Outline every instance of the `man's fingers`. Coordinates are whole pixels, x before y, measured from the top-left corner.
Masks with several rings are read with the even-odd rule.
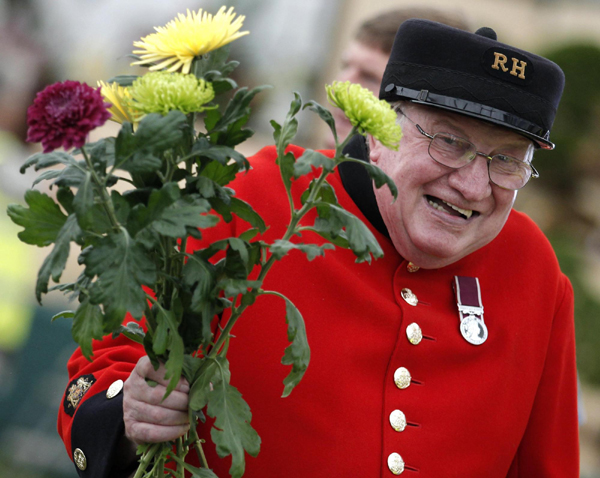
[[[150,360],[147,356],[143,356],[138,362],[134,370],[134,372],[144,379],[149,379],[167,387],[170,381],[165,379],[166,369],[163,363],[161,364],[158,369],[155,370]],[[185,378],[181,377],[175,389],[184,393],[189,392],[189,384]]]
[[[146,443],[155,443],[175,440],[185,434],[189,429],[189,424],[185,425],[171,426],[164,426],[139,422],[133,422],[129,423],[126,423],[126,432],[125,434],[127,438],[137,444]]]
[[[153,405],[159,405],[165,408],[181,411],[187,411],[189,400],[189,394],[175,390],[168,395],[165,399],[166,387],[159,384],[153,387],[147,384],[140,376],[136,379],[132,378],[125,382],[124,389],[125,396],[124,401],[131,399],[137,401],[144,402]]]
[[[124,421],[139,422],[164,426],[173,426],[188,425],[189,421],[189,417],[187,411],[179,411],[134,400],[130,400],[124,410]]]

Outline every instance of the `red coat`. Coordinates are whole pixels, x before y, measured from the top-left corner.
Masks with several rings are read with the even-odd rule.
[[[263,440],[258,458],[247,457],[245,477],[391,477],[387,456],[396,451],[406,464],[403,475],[426,478],[455,477],[516,478],[579,477],[578,433],[572,287],[560,270],[550,245],[538,228],[523,214],[513,211],[499,236],[488,245],[456,263],[441,269],[410,272],[388,238],[372,229],[386,256],[369,264],[355,264],[351,251],[331,251],[309,263],[303,254],[294,251],[272,268],[262,288],[281,292],[295,303],[305,318],[312,359],[304,379],[288,398],[280,398],[288,369],[279,363],[287,345],[284,302],[275,296],[261,296],[236,325],[228,357],[231,364],[232,382],[242,393],[253,411],[252,424]],[[117,378],[125,379],[144,350],[124,339],[105,339],[95,345],[96,360],[90,365],[77,351],[68,364],[71,379],[90,374],[96,380],[82,398],[72,419],[61,406],[59,429],[69,453],[80,447],[88,458],[88,470],[80,476],[102,476],[98,447],[106,460],[118,434],[97,416],[105,406],[105,416],[119,417],[101,393]],[[250,202],[271,227],[264,236],[267,241],[280,237],[290,213],[274,162],[274,148],[265,148],[252,161],[254,171],[236,181],[237,196]],[[452,285],[454,275],[479,277],[489,339],[478,347],[465,342],[459,331],[459,318]],[[368,223],[346,192],[337,173],[330,178],[341,205]],[[230,461],[217,458],[208,438],[208,461],[219,477],[227,477]],[[394,384],[394,371],[404,366],[413,377],[409,387],[401,390]],[[417,346],[410,343],[405,329],[413,323],[420,325],[424,338]],[[403,411],[408,425],[397,433],[389,423],[392,411]],[[214,231],[242,232],[248,225],[235,221]],[[400,294],[407,287],[419,298],[416,306],[409,305]],[[296,194],[306,186],[308,179],[297,184]],[[317,239],[305,234],[306,243]]]

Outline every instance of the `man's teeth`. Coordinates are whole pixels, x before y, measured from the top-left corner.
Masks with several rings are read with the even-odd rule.
[[[447,202],[440,199],[440,201],[441,201],[447,205],[461,214],[467,218],[465,219],[469,219],[473,213],[473,211],[460,208],[459,207]],[[436,209],[437,209],[443,212],[447,212],[446,211],[443,206],[431,200],[428,200],[429,204]]]

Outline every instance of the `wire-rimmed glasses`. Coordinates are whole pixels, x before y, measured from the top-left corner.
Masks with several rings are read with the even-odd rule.
[[[484,157],[487,161],[489,178],[491,182],[504,189],[517,190],[525,186],[531,177],[538,178],[540,173],[528,162],[503,154],[497,154],[493,156],[477,151],[476,146],[468,140],[449,133],[440,132],[432,135],[424,131],[421,126],[414,122],[401,111],[398,111],[414,125],[420,133],[430,139],[428,150],[430,157],[436,162],[449,168],[458,169],[467,165],[478,156]]]

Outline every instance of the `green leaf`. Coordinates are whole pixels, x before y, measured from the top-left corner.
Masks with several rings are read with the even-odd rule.
[[[189,396],[189,406],[191,410],[198,411],[204,408],[208,402],[211,389],[211,384],[214,380],[215,374],[219,372],[219,366],[215,360],[206,358],[204,359],[201,367],[198,372],[197,377],[191,386]]]
[[[106,82],[109,83],[109,84],[115,82],[121,86],[126,87],[131,86],[135,80],[139,78],[139,76],[137,75],[118,75],[111,78]]]
[[[164,398],[166,398],[176,387],[179,380],[182,375],[184,358],[184,343],[182,338],[176,328],[170,330],[169,337],[169,357],[165,364],[166,373],[164,378],[170,380],[165,393]]]
[[[115,213],[117,219],[120,224],[126,224],[129,215],[131,210],[131,207],[127,199],[122,196],[118,191],[112,190],[110,195],[113,206]]]
[[[70,188],[80,188],[82,184],[86,179],[86,172],[88,176],[89,174],[87,166],[84,162],[75,162],[74,164],[70,164],[60,171],[60,173],[53,183],[61,187]],[[51,172],[49,170],[45,173]]]
[[[48,289],[49,292],[55,291],[59,291],[66,295],[70,301],[79,300],[81,294],[87,297],[89,288],[91,284],[91,279],[82,272],[75,282],[62,284],[58,284]]]
[[[282,156],[278,157],[276,161],[281,171],[281,176],[284,183],[285,189],[289,192],[291,188],[291,179],[294,175],[294,167],[295,159],[294,155],[290,151]]]
[[[302,101],[300,95],[296,92],[294,92],[294,100],[292,100],[290,107],[285,120],[281,127],[273,121],[271,123],[275,130],[274,135],[275,142],[277,146],[278,154],[280,157],[296,135],[298,127],[298,122],[295,117],[302,107]]]
[[[178,184],[174,182],[165,183],[160,189],[150,189],[150,193],[147,200],[147,206],[143,204],[143,200],[131,209],[127,224],[130,232],[138,241],[140,234],[138,233],[146,228],[146,233],[151,232],[149,227],[153,221],[158,220],[166,209],[181,197],[181,193]],[[152,239],[156,239],[154,233],[151,233]]]
[[[158,157],[162,152],[180,145],[183,140],[183,131],[187,124],[186,116],[179,111],[171,111],[165,116],[155,113],[145,116],[139,124],[134,136],[134,142],[127,137],[127,130],[122,129],[124,135],[122,142],[116,145],[117,167],[132,173],[150,173],[161,167],[162,163]],[[124,162],[124,158],[128,150],[133,150],[131,157]]]
[[[145,333],[138,323],[134,322],[128,322],[125,326],[121,325],[112,333],[112,338],[114,339],[121,334],[125,336],[136,343],[143,344],[145,335]]]
[[[327,203],[319,203],[317,206],[318,216],[315,222],[314,228],[317,232],[326,234],[335,237],[340,235],[348,241],[349,248],[353,251],[357,258],[357,262],[371,261],[371,253],[374,257],[378,258],[383,256],[383,252],[374,236],[365,224],[354,215],[340,207]]]
[[[192,297],[190,307],[192,311],[200,314],[201,324],[200,334],[202,344],[208,344],[212,337],[211,324],[216,312],[216,305],[214,301],[214,292],[216,285],[216,270],[215,266],[202,257],[199,252],[188,257],[188,260],[184,266],[182,273],[184,284],[191,288],[192,292]]]
[[[10,204],[7,209],[8,215],[14,223],[25,228],[24,230],[18,233],[19,239],[25,243],[42,247],[49,245],[55,241],[67,218],[52,198],[36,190],[27,190],[25,194],[25,201],[29,208],[20,205]]]
[[[224,166],[228,165],[231,159],[233,159],[240,169],[249,169],[249,164],[245,156],[234,149],[223,145],[212,145],[206,138],[202,137],[192,146],[192,153],[201,158],[206,158],[217,161]]]
[[[310,361],[310,348],[308,343],[304,320],[296,306],[288,299],[282,296],[285,300],[286,304],[286,322],[288,326],[287,336],[291,343],[285,350],[281,363],[284,365],[292,365],[292,369],[288,375],[284,380],[284,389],[282,397],[287,397],[293,389],[301,380],[306,371]]]
[[[74,199],[73,204],[79,225],[82,230],[89,230],[93,228],[94,224],[94,187],[92,180],[91,172],[87,171],[84,181],[81,184]]]
[[[255,238],[260,232],[259,230],[255,228],[251,228],[241,233],[238,237],[242,240],[248,242]]]
[[[111,332],[119,326],[128,310],[134,318],[139,319],[143,314],[146,304],[146,298],[141,286],[146,285],[152,287],[156,279],[156,268],[154,263],[141,246],[132,239],[126,230],[122,229],[118,232],[112,233],[100,240],[97,246],[91,247],[89,252],[82,254],[86,268],[85,272],[88,277],[99,276],[90,289],[90,297],[93,303],[103,304],[107,320],[105,327],[105,332]]]
[[[220,373],[215,375],[215,380],[213,384],[213,390],[210,394],[208,403],[207,414],[215,419],[214,426],[211,430],[211,437],[216,446],[217,454],[222,458],[232,455],[232,464],[229,472],[232,478],[239,478],[245,473],[245,451],[252,456],[257,456],[260,450],[261,439],[250,424],[252,416],[249,405],[243,400],[241,393],[234,387],[229,384],[230,375],[228,362],[224,357],[217,358]]]
[[[152,350],[156,356],[161,356],[168,355],[165,365],[166,372],[165,377],[169,382],[164,397],[165,398],[174,390],[182,374],[184,361],[184,345],[183,340],[178,331],[179,324],[174,311],[166,310],[159,305],[156,320],[157,325],[152,342]]]
[[[286,119],[280,131],[274,133],[274,137],[277,147],[277,151],[284,151],[289,145],[292,141],[296,134],[298,129],[298,121],[293,117]]]
[[[173,459],[189,472],[191,473],[191,478],[218,478],[211,469],[203,468],[198,468],[188,464],[175,455],[170,455]]]
[[[38,273],[36,288],[36,298],[41,304],[41,295],[48,292],[48,283],[51,276],[54,282],[58,282],[66,265],[70,250],[70,245],[71,241],[75,241],[82,233],[74,214],[70,214],[63,225],[57,236],[54,247],[50,254],[46,257]]]
[[[164,209],[160,215],[151,224],[152,229],[162,235],[177,238],[187,236],[187,227],[200,228],[208,228],[218,224],[219,218],[214,215],[202,215],[211,209],[210,204],[206,200],[187,196],[181,198],[171,205]]]
[[[266,85],[262,85],[249,90],[245,87],[238,89],[233,97],[230,101],[225,111],[222,116],[211,130],[209,130],[209,134],[211,135],[216,132],[226,132],[233,125],[242,120],[244,125],[247,121],[250,112],[249,105],[253,98],[260,92],[271,87]]]
[[[309,100],[303,107],[303,110],[307,108],[314,112],[318,114],[321,119],[327,123],[333,134],[337,144],[337,133],[335,125],[335,121],[331,112],[313,100]]]
[[[37,153],[28,158],[24,164],[20,167],[20,172],[24,173],[29,167],[34,166],[35,171],[60,164],[64,164],[67,165],[76,163],[76,160],[69,154],[65,152],[52,152],[50,153]]]
[[[67,310],[66,311],[62,311],[56,314],[51,318],[51,322],[53,322],[58,319],[62,318],[69,319],[73,319],[73,318],[75,314],[73,311]]]
[[[267,229],[265,222],[259,214],[246,202],[236,198],[232,196],[230,206],[231,211],[239,217],[244,220],[251,224],[254,228],[258,229],[263,234]]]
[[[169,341],[170,322],[171,322],[167,316],[169,314],[174,314],[170,311],[165,311],[161,307],[156,315],[156,322],[157,324],[152,339],[152,346],[153,352],[157,355],[162,355],[166,353]]]
[[[217,161],[210,161],[202,170],[200,173],[201,177],[205,177],[210,179],[220,186],[224,186],[234,180],[239,170],[238,164],[232,164],[224,165]]]
[[[32,186],[34,186],[39,183],[45,180],[49,180],[54,179],[62,174],[62,170],[57,169],[55,170],[50,170],[46,171],[41,174],[33,181]]]
[[[242,279],[238,279],[228,278],[229,279],[220,280],[217,285],[224,291],[225,297],[231,297],[235,296],[239,294],[244,294],[248,293],[248,289],[257,288],[261,286],[261,281],[255,281]]]
[[[294,176],[297,178],[303,175],[310,173],[313,167],[318,168],[322,167],[325,171],[330,172],[335,168],[336,164],[334,160],[321,153],[308,149],[297,159],[294,168]]]
[[[59,187],[56,193],[57,199],[60,204],[63,208],[69,215],[75,212],[73,205],[74,195],[70,188]]]
[[[238,89],[222,115],[207,115],[207,120],[205,124],[212,143],[232,147],[236,146],[251,137],[254,133],[252,130],[244,128],[250,116],[250,111],[249,104],[256,94],[268,86],[261,86],[248,91],[246,87]]]
[[[217,216],[203,214],[211,210],[210,203],[206,200],[193,195],[182,197],[177,183],[171,182],[164,185],[161,189],[152,191],[147,207],[139,203],[130,213],[131,220],[128,224],[128,228],[135,237],[150,246],[155,243],[158,238],[148,232],[153,231],[161,235],[178,238],[188,236],[188,228],[206,228],[214,226],[219,220]]]
[[[103,315],[99,306],[91,304],[89,300],[85,299],[79,306],[75,313],[71,331],[73,338],[80,346],[83,355],[90,361],[93,352],[92,347],[92,339],[100,340],[103,336]]]
[[[191,386],[193,384],[199,372],[200,368],[204,362],[204,357],[199,357],[193,356],[189,354],[184,355],[183,375],[188,381]]]
[[[193,180],[199,194],[204,198],[212,199],[213,198],[217,198],[226,204],[230,203],[231,196],[229,194],[229,188],[224,188],[211,179],[203,176],[199,176]],[[213,162],[210,164],[216,164],[220,166],[218,162]]]
[[[336,194],[332,186],[327,182],[323,182],[315,198],[316,202],[317,201],[323,202],[335,205],[339,205]],[[313,189],[317,185],[318,179],[313,179],[310,183],[308,188],[304,192],[301,197],[301,204],[304,205]]]
[[[330,244],[325,244],[320,246],[315,244],[296,244],[289,241],[281,240],[276,240],[270,247],[270,251],[277,260],[279,260],[292,250],[299,250],[305,253],[309,261],[311,261],[318,256],[325,256],[325,249],[334,249],[335,247]]]
[[[289,118],[295,117],[302,107],[302,102],[300,94],[297,92],[293,92],[294,98],[291,103],[290,106],[287,116]]]
[[[220,95],[224,93],[232,90],[238,88],[238,84],[230,78],[215,78],[211,81],[212,87],[213,85],[213,90],[216,96]],[[235,62],[230,62],[233,63]],[[211,73],[213,72],[208,72]]]
[[[132,124],[128,122],[124,122],[121,127],[117,136],[115,146],[115,160],[117,165],[121,165],[131,157],[135,150],[137,140],[133,133],[133,128]]]
[[[87,151],[91,161],[97,171],[104,175],[105,175],[107,166],[112,166],[115,161],[115,138],[111,137],[107,137],[93,143],[87,144],[85,146],[85,150]]]
[[[393,179],[388,176],[382,169],[375,165],[370,163],[346,156],[345,156],[342,162],[352,162],[357,163],[364,167],[371,178],[374,182],[376,188],[380,188],[384,185],[387,185],[394,198],[397,198],[398,192],[396,185],[393,180]]]
[[[196,77],[205,79],[205,81],[211,81],[212,76],[207,77],[208,73],[218,73],[223,76],[229,75],[240,63],[235,61],[227,63],[230,53],[231,45],[228,44],[210,52],[202,57],[194,59],[193,66],[193,71]]]

